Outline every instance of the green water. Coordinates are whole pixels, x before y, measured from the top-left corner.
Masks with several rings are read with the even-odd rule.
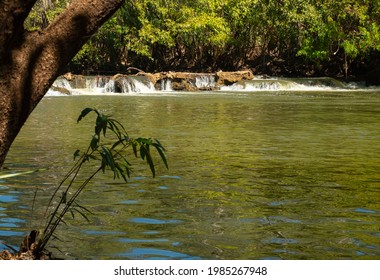
[[[38,217],[49,193],[72,164],[72,154],[78,148],[84,148],[94,128],[89,121],[76,124],[76,118],[84,107],[94,107],[113,115],[126,125],[131,136],[152,136],[159,139],[167,149],[170,169],[166,170],[162,164],[158,166],[158,177],[152,179],[145,164],[137,164],[130,182],[124,185],[107,176],[99,176],[82,197],[81,202],[92,210],[91,223],[79,218],[61,227],[58,235],[64,242],[58,240],[53,243],[61,252],[52,249],[56,255],[63,258],[96,259],[380,259],[380,92],[295,92],[273,93],[252,93],[162,94],[155,95],[46,97],[40,104],[28,121],[9,154],[6,165],[13,172],[42,168],[50,168],[46,171],[0,181],[0,240],[16,246],[21,242],[22,236],[30,227],[38,227]],[[39,189],[34,214],[30,211],[35,189]]]

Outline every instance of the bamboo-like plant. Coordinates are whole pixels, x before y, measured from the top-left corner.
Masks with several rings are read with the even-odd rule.
[[[88,219],[86,214],[91,211],[77,203],[77,199],[84,189],[99,172],[106,172],[107,170],[113,173],[114,179],[123,179],[126,183],[131,173],[131,165],[127,157],[128,155],[127,150],[131,149],[131,154],[146,161],[152,173],[153,177],[155,176],[155,167],[151,152],[151,146],[157,151],[167,169],[168,165],[165,153],[165,149],[157,139],[145,138],[140,138],[134,139],[129,137],[123,125],[115,119],[101,113],[97,109],[87,108],[80,113],[77,123],[92,112],[96,113],[95,127],[95,131],[86,150],[83,152],[76,150],[74,154],[75,163],[71,169],[64,177],[52,195],[45,212],[45,217],[47,217],[47,222],[39,237],[36,237],[37,233],[33,230],[33,240],[26,242],[24,251],[32,250],[34,256],[40,256],[47,246],[59,225],[64,222],[64,218],[69,212],[73,217],[77,212],[86,219]],[[97,164],[94,171],[83,181],[78,181],[78,176],[80,171],[85,164],[91,162],[96,162]],[[107,143],[103,139],[110,134],[112,136],[107,138]],[[54,201],[58,202],[53,206]]]

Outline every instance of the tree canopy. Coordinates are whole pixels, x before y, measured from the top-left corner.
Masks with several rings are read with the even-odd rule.
[[[149,71],[180,70],[233,70],[246,67],[253,68],[259,72],[271,74],[302,74],[349,75],[351,70],[363,69],[368,62],[378,60],[380,50],[380,5],[378,0],[287,0],[281,1],[259,0],[159,0],[155,1],[143,0],[127,0],[124,5],[109,22],[105,24],[73,60],[70,69],[74,71],[119,71],[133,66]],[[67,0],[47,6],[40,4],[28,20],[29,28],[39,29],[65,6]]]

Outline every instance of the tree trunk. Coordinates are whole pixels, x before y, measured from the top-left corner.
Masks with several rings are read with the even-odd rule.
[[[7,153],[11,145],[27,118],[48,90],[53,82],[65,67],[86,42],[105,21],[123,4],[124,0],[75,0],[44,30],[31,32],[25,31],[23,25],[25,19],[28,15],[36,0],[2,0],[0,4],[0,168],[3,164]]]

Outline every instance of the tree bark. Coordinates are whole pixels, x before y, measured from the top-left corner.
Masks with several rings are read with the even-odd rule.
[[[3,164],[8,151],[12,143],[30,114],[48,90],[56,78],[60,75],[64,68],[81,48],[103,23],[123,4],[124,0],[75,0],[44,30],[31,32],[24,30],[23,23],[37,0],[2,0],[0,4],[0,168]]]

